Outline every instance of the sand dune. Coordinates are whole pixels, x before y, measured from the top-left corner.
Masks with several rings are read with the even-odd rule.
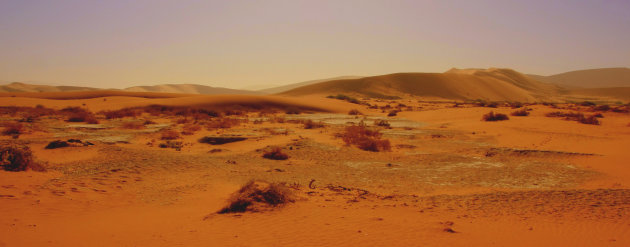
[[[96,88],[87,87],[67,86],[55,86],[43,85],[29,84],[18,82],[14,82],[6,85],[0,85],[0,92],[58,92],[79,91],[96,90]]]
[[[468,69],[464,70],[452,69],[444,73],[400,73],[356,79],[338,80],[319,83],[298,88],[282,93],[282,95],[291,95],[296,96],[314,94],[334,94],[338,93],[357,94],[362,96],[387,98],[391,96],[417,96],[433,98],[462,100],[471,99],[506,100],[530,102],[548,98],[560,91],[559,87],[535,81],[515,71],[508,69]]]
[[[532,75],[528,75],[529,77],[543,82],[552,83],[563,86],[568,87],[594,88],[615,87],[630,87],[630,68],[603,68],[599,69],[578,70],[549,76]]]
[[[300,99],[288,97],[276,96],[236,95],[211,95],[155,93],[149,92],[139,92],[107,91],[70,92],[42,93],[0,93],[0,106],[24,106],[33,107],[40,104],[47,107],[59,109],[74,105],[82,105],[93,111],[114,110],[131,107],[140,107],[153,105],[200,107],[212,109],[218,109],[234,107],[241,107],[255,109],[284,109],[295,108],[307,111],[322,112],[346,112],[354,107],[348,103],[343,103],[333,100],[313,97]]]
[[[261,94],[253,91],[246,90],[228,89],[230,88],[212,87],[203,85],[193,84],[162,84],[164,85],[146,86],[139,86],[131,87],[124,89],[124,91],[137,92],[157,92],[168,93],[191,94],[220,95],[221,94]]]
[[[612,100],[630,101],[630,87],[612,87],[608,88],[595,88],[575,89],[570,91],[570,94],[576,96],[592,97],[601,98],[608,98]]]
[[[338,76],[340,77],[329,78],[325,79],[313,80],[302,82],[287,85],[259,90],[259,92],[263,93],[272,94],[281,93],[287,91],[304,86],[310,85],[323,82],[338,80],[350,79],[354,79],[363,78],[360,76]]]

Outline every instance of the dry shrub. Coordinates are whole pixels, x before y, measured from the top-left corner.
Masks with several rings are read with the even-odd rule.
[[[593,109],[595,111],[601,111],[605,112],[611,110],[611,107],[608,105],[597,105],[599,106],[594,106]]]
[[[586,117],[583,116],[577,120],[579,123],[595,125],[600,125],[600,122],[596,116],[592,116]]]
[[[140,115],[140,111],[137,109],[127,108],[111,111],[105,111],[101,113],[108,119],[115,119],[127,117],[134,117],[134,118]]]
[[[354,145],[363,150],[368,151],[376,152],[381,151],[387,151],[391,150],[391,145],[388,139],[381,139],[382,135],[378,130],[371,130],[367,128],[363,123],[358,125],[348,126],[345,128],[345,132],[341,134],[343,141],[348,145]]]
[[[127,122],[123,123],[121,127],[125,129],[144,129],[145,127],[143,122],[137,122],[133,121],[135,122]]]
[[[267,159],[278,160],[285,160],[289,158],[289,157],[287,154],[283,153],[281,148],[279,147],[272,147],[271,149],[264,152],[262,157]]]
[[[183,142],[179,141],[176,141],[168,140],[164,143],[160,143],[159,146],[161,148],[170,148],[174,149],[178,151],[181,151],[181,149],[183,146]]]
[[[295,202],[294,195],[286,185],[279,183],[272,183],[261,181],[254,181],[252,180],[246,184],[233,194],[228,201],[228,205],[217,212],[218,214],[251,212],[260,212],[269,210],[280,207],[289,203]]]
[[[61,110],[62,113],[66,114],[68,123],[69,122],[84,122],[90,124],[98,124],[99,122],[96,118],[93,113],[89,111],[79,107],[68,107]]]
[[[206,128],[209,130],[216,129],[225,129],[233,127],[239,125],[243,120],[228,118],[221,118],[216,120],[210,121],[206,124]]]
[[[178,139],[180,138],[180,134],[176,131],[172,130],[166,130],[161,133],[161,139],[164,140],[173,140]]]
[[[488,113],[484,115],[483,114],[482,120],[485,121],[498,121],[509,120],[509,118],[507,115],[499,113],[496,113],[496,114],[492,111]]]
[[[4,124],[4,128],[2,132],[2,135],[12,136],[17,137],[24,132],[24,125],[23,127],[22,123],[16,122],[9,122]]]
[[[30,169],[36,171],[45,171],[44,167],[38,164],[33,161],[32,152],[28,146],[6,145],[0,146],[0,166],[3,170],[16,172],[19,171],[24,171]]]
[[[201,130],[201,126],[200,126],[196,124],[187,124],[183,126],[182,134],[185,135],[192,135],[196,132],[200,130]]]
[[[390,123],[386,120],[375,120],[374,123],[375,126],[383,127],[387,128],[391,128],[391,127]]]
[[[359,111],[360,110],[355,109],[353,109],[349,111],[348,114],[349,115],[362,115],[364,114]]]
[[[288,107],[285,112],[287,114],[300,114],[301,112],[301,110],[299,108],[295,107]]]
[[[579,104],[579,105],[584,106],[593,106],[597,105],[593,102],[588,101],[584,101],[580,103]]]
[[[515,111],[510,114],[512,116],[528,116],[530,113],[525,109],[521,109],[516,111]]]
[[[389,112],[387,116],[389,117],[396,116],[398,115],[396,114],[400,111],[396,110],[393,110]]]
[[[309,120],[304,121],[304,129],[310,129],[321,128],[325,126],[321,121],[319,122],[315,122],[309,119]]]

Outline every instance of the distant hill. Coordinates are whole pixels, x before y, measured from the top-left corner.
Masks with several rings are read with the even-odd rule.
[[[281,93],[287,91],[304,86],[329,81],[338,80],[363,78],[360,76],[341,76],[337,77],[324,79],[313,80],[302,82],[287,85],[270,88],[269,88],[257,91],[259,92],[269,94],[274,94]]]
[[[80,91],[99,90],[96,88],[85,87],[67,86],[55,86],[43,85],[29,84],[18,82],[14,82],[6,85],[0,85],[0,92],[10,92],[8,93],[17,92],[67,92]]]
[[[241,94],[245,95],[260,94],[260,93],[253,91],[232,89],[226,88],[217,87],[213,87],[195,84],[162,84],[164,85],[146,86],[137,86],[124,89],[124,91],[135,92],[157,92],[168,93],[191,94],[217,95],[224,94]]]
[[[324,94],[328,95],[341,93],[380,98],[387,98],[393,96],[419,96],[423,97],[460,100],[473,99],[502,100],[530,102],[548,98],[562,91],[560,87],[536,81],[522,74],[510,69],[503,69],[491,68],[489,69],[452,69],[444,73],[400,73],[354,79],[337,80],[322,82],[293,89],[280,94],[295,96],[314,94]]]
[[[590,69],[573,71],[549,76],[531,75],[527,75],[531,78],[543,82],[551,83],[570,88],[595,88],[618,87],[630,87],[630,68],[603,68],[599,69]]]

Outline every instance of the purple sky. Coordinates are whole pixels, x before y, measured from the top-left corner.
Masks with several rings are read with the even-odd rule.
[[[443,72],[452,67],[464,68],[507,67],[523,72],[546,75],[580,69],[608,67],[630,67],[630,0],[587,1],[360,1],[344,0],[228,1],[178,1],[166,0],[128,1],[0,0],[0,82],[18,81],[119,88],[128,86],[168,83],[191,83],[238,88],[254,85],[277,85],[343,75],[374,75],[398,72]]]

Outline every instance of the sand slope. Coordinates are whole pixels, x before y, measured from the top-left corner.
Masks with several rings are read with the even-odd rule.
[[[284,92],[297,88],[318,83],[337,80],[354,79],[363,78],[360,76],[340,76],[338,77],[329,78],[325,79],[313,80],[302,82],[287,85],[259,90],[259,92],[270,94],[275,94]]]
[[[258,94],[257,92],[245,90],[239,90],[226,88],[205,86],[206,85],[190,84],[162,84],[164,85],[146,86],[139,86],[131,87],[124,89],[125,91],[136,92],[157,92],[168,93],[191,94],[203,94],[208,95],[231,94]]]
[[[96,90],[96,88],[85,87],[69,86],[55,86],[43,85],[29,84],[18,82],[14,82],[6,85],[0,85],[0,92],[60,92],[75,91],[79,91]]]
[[[563,73],[549,76],[527,75],[532,78],[543,82],[552,83],[563,86],[570,87],[595,88],[612,87],[630,87],[630,68],[603,68],[599,69],[594,69],[580,70]]]
[[[508,69],[477,69],[470,69],[464,70],[452,69],[444,73],[400,73],[356,79],[338,80],[319,83],[294,89],[281,94],[297,96],[312,94],[333,94],[340,93],[357,94],[370,97],[405,96],[415,96],[462,100],[469,99],[508,100],[529,102],[547,98],[560,91],[559,87],[535,81],[515,71]]]

